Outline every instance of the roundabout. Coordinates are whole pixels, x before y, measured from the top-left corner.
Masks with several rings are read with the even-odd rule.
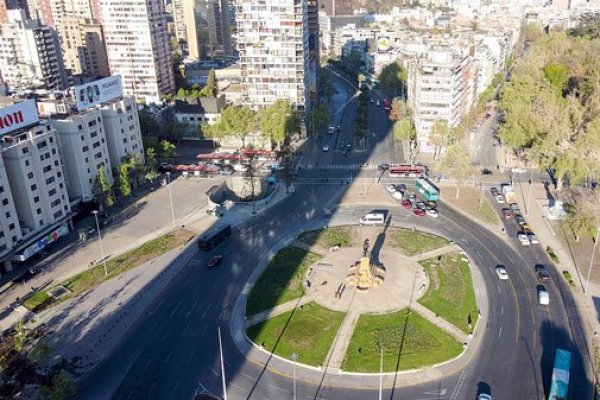
[[[468,260],[457,246],[440,237],[415,230],[349,226],[337,227],[302,233],[288,246],[280,250],[269,262],[247,296],[245,321],[239,324],[246,327],[246,336],[262,353],[277,355],[282,361],[294,354],[298,364],[339,373],[396,373],[409,370],[414,373],[418,370],[447,362],[459,357],[467,346],[478,318]]]

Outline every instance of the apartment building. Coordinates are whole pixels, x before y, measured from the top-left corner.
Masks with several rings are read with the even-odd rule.
[[[51,125],[56,129],[60,142],[61,151],[68,183],[68,190],[69,198],[73,200],[79,199],[84,202],[91,201],[93,197],[93,188],[94,182],[101,168],[105,167],[108,178],[112,181],[112,169],[109,159],[108,146],[105,134],[100,109],[93,108],[76,114],[65,116],[56,116],[51,121]]]
[[[309,69],[309,32],[307,6],[307,0],[267,0],[259,3],[249,0],[238,0],[236,4],[237,44],[239,51],[243,102],[256,108],[269,106],[279,99],[287,99],[299,110],[309,109],[308,79]]]
[[[145,159],[139,120],[137,104],[133,96],[126,96],[103,104],[100,108],[104,130],[108,147],[109,159],[112,166],[116,168],[121,162],[124,157],[128,157],[133,155],[137,155],[143,164]]]
[[[109,67],[112,74],[120,74],[123,80],[123,89],[125,96],[133,95],[139,100],[149,104],[162,102],[165,94],[172,93],[175,87],[174,82],[168,36],[164,2],[160,0],[105,0],[101,2],[103,24],[107,50]]]
[[[102,26],[93,20],[88,18],[72,17],[65,17],[61,19],[61,24],[58,28],[61,41],[65,65],[71,75],[104,76],[109,76],[110,74],[103,31]]]
[[[11,88],[30,89],[35,87],[48,89],[63,90],[68,86],[68,81],[64,66],[62,54],[56,32],[50,27],[41,24],[39,20],[28,19],[24,10],[7,10],[9,22],[0,26],[0,73],[3,81],[7,83]]]
[[[40,123],[33,99],[11,105],[0,110],[0,119],[3,123],[0,127],[0,156],[2,160],[4,173],[0,172],[0,180],[3,190],[1,195],[4,215],[0,220],[0,231],[5,235],[3,244],[7,247],[0,255],[5,270],[10,270],[12,261],[23,261],[42,249],[46,243],[53,241],[68,232],[68,224],[71,212],[56,130],[49,123]]]
[[[408,97],[411,108],[414,112],[413,117],[417,135],[417,140],[420,150],[424,152],[434,152],[434,146],[429,137],[432,126],[439,120],[446,122],[450,128],[458,126],[464,116],[470,109],[473,103],[473,83],[472,60],[467,49],[448,49],[440,48],[427,51],[416,56],[409,62]]]

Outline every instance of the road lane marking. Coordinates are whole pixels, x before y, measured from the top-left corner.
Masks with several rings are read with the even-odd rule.
[[[504,309],[503,305],[501,305],[500,310],[500,314],[503,315],[504,313]]]
[[[500,326],[500,328],[498,332],[498,338],[500,338],[502,333],[502,326]]]
[[[143,368],[143,371],[145,371],[149,365],[150,363],[150,359],[149,357],[145,364]]]
[[[172,390],[170,393],[169,398],[172,398],[174,394],[175,391],[179,385],[179,381],[177,381]]]
[[[169,360],[172,354],[172,350],[170,351],[169,352],[166,358],[165,357],[165,362],[163,363],[168,363]]]
[[[169,334],[171,332],[167,331],[163,336],[161,339],[161,343],[165,341],[165,340]]]
[[[458,381],[450,398],[450,400],[457,400],[459,395],[462,388],[462,386],[466,378],[466,374],[467,374],[466,370],[463,370],[460,375]]]

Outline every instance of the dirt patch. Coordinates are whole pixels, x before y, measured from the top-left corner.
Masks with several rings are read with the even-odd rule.
[[[489,202],[485,194],[484,190],[479,190],[479,187],[464,186],[460,188],[460,195],[459,199],[456,199],[456,186],[442,185],[444,186],[440,186],[440,191],[443,201],[485,223],[493,225],[500,226],[500,220],[496,212],[493,207]]]

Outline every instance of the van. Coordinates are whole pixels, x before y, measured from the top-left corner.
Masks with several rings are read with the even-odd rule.
[[[385,222],[385,215],[382,213],[370,213],[360,218],[359,223],[362,225],[383,225]]]
[[[539,286],[537,291],[539,304],[542,305],[549,305],[549,294],[546,289],[542,286]]]

